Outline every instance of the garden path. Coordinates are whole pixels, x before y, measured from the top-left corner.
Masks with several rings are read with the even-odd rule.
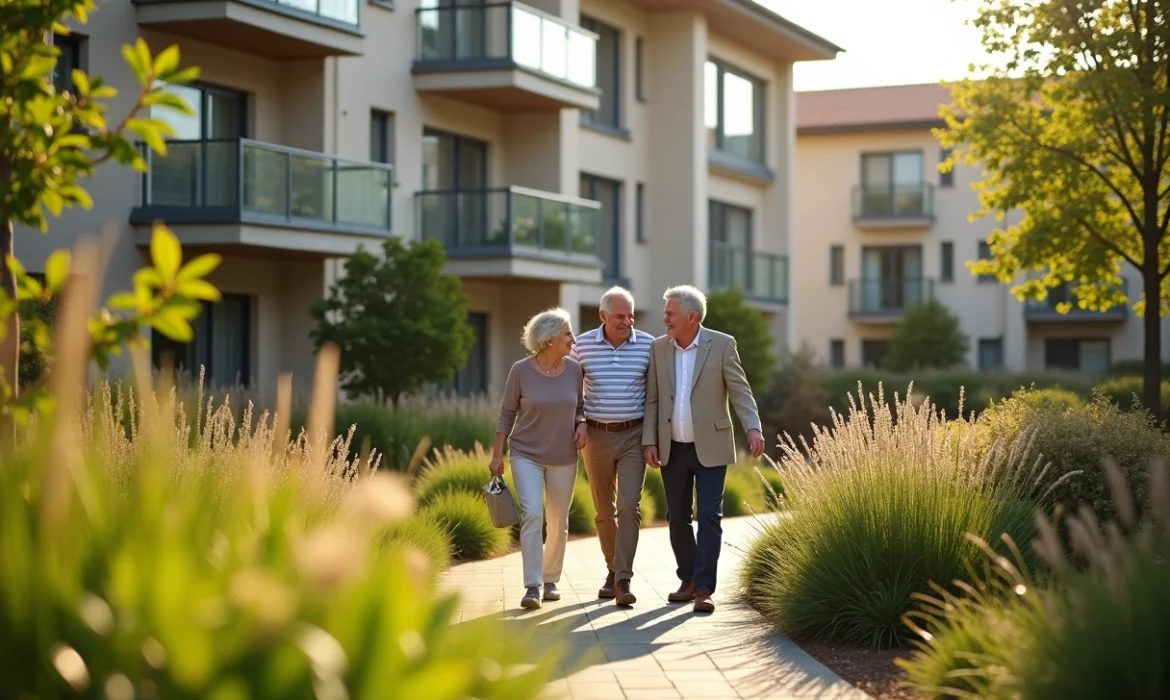
[[[694,615],[690,605],[667,604],[666,595],[678,586],[666,527],[643,528],[632,587],[639,600],[633,608],[623,609],[596,596],[606,568],[594,537],[569,541],[561,586],[563,599],[532,612],[521,611],[521,561],[519,552],[496,559],[457,565],[443,576],[442,587],[461,592],[460,621],[490,616],[503,620],[505,625],[538,626],[536,634],[569,641],[572,651],[560,678],[549,687],[549,697],[581,699],[766,698],[781,700],[860,700],[870,697],[847,683],[787,639],[775,635],[759,614],[738,598],[737,574],[747,546],[760,525],[754,517],[724,519],[724,542],[720,565],[715,615]]]

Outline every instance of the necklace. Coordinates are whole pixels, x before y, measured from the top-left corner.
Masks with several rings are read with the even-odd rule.
[[[535,363],[537,367],[544,375],[548,376],[552,376],[556,371],[557,373],[557,368],[551,364],[546,368],[538,357],[534,357]]]

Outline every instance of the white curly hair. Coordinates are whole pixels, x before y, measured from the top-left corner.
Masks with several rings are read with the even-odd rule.
[[[564,309],[556,307],[541,312],[533,316],[526,324],[523,331],[522,339],[524,346],[530,354],[535,354],[547,347],[556,337],[562,333],[562,328],[567,325],[571,328],[572,322],[571,315]]]

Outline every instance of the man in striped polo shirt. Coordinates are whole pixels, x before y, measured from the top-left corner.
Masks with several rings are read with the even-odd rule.
[[[608,568],[608,575],[598,595],[602,598],[614,598],[617,605],[630,607],[637,601],[630,589],[633,561],[638,541],[641,517],[640,503],[646,468],[641,443],[652,335],[634,329],[634,300],[630,292],[620,287],[613,287],[603,294],[600,301],[601,327],[581,334],[571,352],[583,369],[584,414],[589,437],[583,456],[597,513],[596,523],[599,540]]]

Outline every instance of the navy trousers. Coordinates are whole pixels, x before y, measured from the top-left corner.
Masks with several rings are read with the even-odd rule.
[[[726,466],[706,467],[699,463],[694,443],[679,443],[672,440],[668,464],[661,467],[665,490],[670,541],[678,565],[677,574],[681,582],[692,582],[696,589],[705,588],[712,592],[716,590],[717,566],[721,549],[722,531],[721,524]],[[697,541],[692,523],[692,494],[697,510],[698,535]]]

